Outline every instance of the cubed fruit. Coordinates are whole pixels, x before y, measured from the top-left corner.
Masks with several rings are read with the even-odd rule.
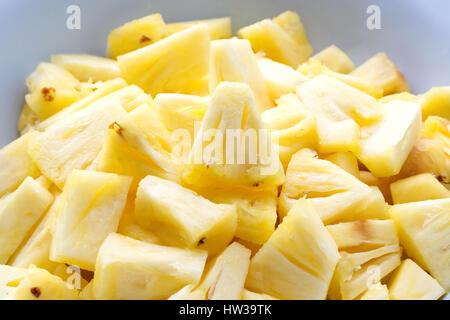
[[[365,184],[343,169],[332,163],[326,160],[318,159],[316,155],[305,154],[305,150],[301,150],[292,156],[286,172],[286,182],[283,186],[279,200],[279,215],[283,218],[287,213],[299,199],[306,197],[316,208],[318,213],[326,225],[337,221],[350,220],[356,220],[366,218],[385,218],[386,204],[382,195],[378,189],[373,189]]]
[[[289,66],[276,62],[267,58],[259,58],[258,61],[258,65],[261,72],[263,76],[270,97],[273,103],[283,95],[296,92],[296,87],[301,84],[309,80],[299,72]]]
[[[374,56],[358,67],[350,74],[362,78],[374,83],[376,85],[382,87],[385,95],[395,93],[399,93],[405,91],[409,91],[409,86],[404,76],[400,73],[395,65],[385,53],[379,53]]]
[[[410,259],[405,259],[400,266],[391,277],[389,281],[389,289],[390,297],[394,300],[435,300],[441,297],[446,292],[437,281],[433,278],[412,260]]]
[[[386,177],[398,174],[414,145],[420,133],[421,123],[421,109],[419,104],[415,103],[398,100],[394,100],[385,104],[381,104],[382,116],[380,120],[373,124],[362,128],[360,144],[360,149],[356,154],[359,160],[377,177]]]
[[[223,17],[210,19],[187,21],[172,23],[167,23],[167,30],[169,35],[173,34],[180,31],[184,30],[192,26],[202,24],[206,24],[208,28],[209,35],[211,40],[224,39],[232,37],[232,32],[231,17]]]
[[[355,67],[351,59],[340,49],[336,45],[331,45],[313,56],[316,59],[323,63],[326,67],[335,72],[347,74],[353,71]]]
[[[78,300],[78,292],[75,288],[71,288],[67,283],[57,276],[50,274],[48,271],[32,266],[27,269],[8,266],[4,265],[0,265],[0,300]]]
[[[23,181],[28,176],[35,178],[39,177],[41,175],[39,170],[32,160],[28,153],[28,143],[38,134],[35,130],[30,132],[17,139],[1,149],[0,152],[0,197],[6,194],[6,193],[14,191]]]
[[[94,90],[82,85],[70,72],[54,64],[48,63],[41,63],[33,73],[27,78],[26,82],[29,92],[25,97],[27,105],[36,113],[40,120],[44,120],[49,117],[68,106],[84,97]]]
[[[185,167],[182,178],[186,184],[201,187],[242,187],[263,189],[281,185],[284,181],[284,171],[276,151],[272,144],[269,131],[265,128],[257,109],[252,91],[248,85],[234,82],[222,82],[215,91],[205,115],[200,129],[193,144],[189,163]]]
[[[17,124],[17,128],[21,136],[34,129],[35,129],[40,120],[38,116],[29,106],[25,104],[23,107],[21,112],[18,118]]]
[[[101,244],[109,234],[116,231],[125,205],[131,181],[131,178],[114,174],[91,171],[74,170],[69,177],[62,196],[63,200],[61,211],[56,219],[50,255],[51,260],[72,265],[76,265],[86,270],[94,271],[97,254]]]
[[[136,50],[154,43],[167,36],[168,32],[167,27],[161,15],[159,14],[152,14],[145,17],[131,21],[113,30],[108,36],[107,53],[108,57],[114,59],[119,56]]]
[[[360,297],[360,300],[390,300],[389,291],[387,285],[382,285],[381,283],[377,283],[371,286],[370,286],[368,290]]]
[[[255,98],[258,111],[261,112],[273,106],[266,85],[262,72],[258,66],[257,59],[251,49],[250,43],[246,40],[238,39],[227,39],[225,40],[216,40],[211,42],[210,80],[210,92],[213,93],[217,86],[224,81],[241,82],[249,85],[253,92]]]
[[[237,242],[233,242],[217,257],[206,265],[205,270],[207,270],[202,280],[194,292],[202,292],[203,296],[208,300],[239,300],[242,296],[243,291],[249,268],[251,251]]]
[[[200,196],[196,193],[173,182],[152,176],[148,176],[140,182],[136,199],[135,217],[138,223],[155,233],[165,244],[193,248],[203,249],[213,253],[221,252],[233,238],[237,223],[236,210],[235,206],[216,204]]]
[[[292,11],[287,11],[272,19],[266,19],[238,30],[239,37],[249,40],[254,52],[263,51],[267,57],[275,61],[289,65],[294,68],[306,60],[311,54],[313,50],[306,38],[302,23],[298,15]]]
[[[450,290],[450,269],[448,264],[450,260],[450,252],[449,248],[450,238],[450,199],[439,199],[395,205],[389,209],[389,213],[391,217],[395,222],[399,232],[401,243],[409,257],[413,258],[422,268],[431,273],[434,278],[438,280],[441,286],[448,291]]]
[[[302,199],[297,202],[269,239],[251,260],[250,268],[245,287],[258,293],[264,293],[280,299],[325,299],[336,264],[339,258],[339,254],[335,243],[312,206],[308,201]]]
[[[84,169],[96,158],[102,147],[106,136],[108,127],[116,121],[126,114],[126,112],[117,101],[108,101],[103,104],[99,104],[94,107],[85,108],[62,119],[43,132],[33,137],[28,146],[28,150],[30,155],[41,171],[61,189],[64,185],[66,179],[74,169]]]
[[[243,292],[241,299],[242,300],[278,300],[278,299],[266,294],[257,293],[244,289]]]
[[[432,88],[420,97],[422,108],[422,120],[424,121],[430,116],[438,116],[446,119],[450,121],[450,86],[445,87],[434,87]]]
[[[411,202],[437,199],[450,198],[450,191],[437,180],[434,175],[427,173],[422,174],[399,180],[391,184],[391,191],[394,204],[406,203]]]
[[[199,283],[207,257],[207,252],[199,250],[185,250],[177,248],[156,245],[136,240],[113,233],[108,236],[100,248],[97,258],[93,286],[94,297],[99,300],[111,299],[116,300],[126,300],[131,299],[135,300],[166,299],[186,285]]]
[[[146,47],[131,52],[118,57],[118,62],[122,75],[129,83],[138,85],[148,93],[155,95],[162,92],[181,93],[190,93],[194,94],[205,91],[203,79],[208,72],[209,68],[209,50],[210,50],[208,29],[206,25],[202,24],[200,25],[191,27],[185,30],[172,35]]]
[[[359,178],[359,172],[358,161],[356,157],[353,153],[349,152],[339,152],[330,155],[323,159],[329,161],[333,163],[343,169],[357,178]]]
[[[318,144],[318,139],[316,127],[316,121],[314,117],[300,101],[295,94],[288,94],[280,97],[277,101],[277,106],[264,112],[261,117],[265,125],[271,132],[272,142],[278,149],[279,156],[284,168],[287,168],[289,161],[294,153],[303,148],[316,148]]]
[[[325,153],[345,151],[357,151],[360,131],[360,125],[371,124],[380,117],[380,112],[378,103],[374,98],[361,91],[351,87],[344,83],[331,77],[323,75],[318,75],[313,79],[298,87],[297,94],[309,111],[316,117],[319,140],[319,151]]]
[[[337,265],[330,289],[329,296],[332,299],[339,299],[348,300],[356,298],[382,279],[395,269],[400,263],[401,252],[394,222],[391,220],[361,220],[357,221],[335,224],[326,227],[336,242],[341,258]]]
[[[51,56],[51,62],[65,69],[74,75],[79,81],[94,81],[92,82],[112,80],[121,76],[119,67],[115,60],[97,56],[85,54],[60,54]]]

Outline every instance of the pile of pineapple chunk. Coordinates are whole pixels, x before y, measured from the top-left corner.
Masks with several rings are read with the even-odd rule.
[[[20,137],[0,151],[0,299],[390,299],[439,299],[450,290],[450,87],[436,87],[421,95],[410,94],[408,83],[385,53],[377,54],[356,68],[350,58],[334,45],[314,55],[298,14],[288,11],[272,19],[266,19],[240,29],[233,38],[230,17],[166,24],[159,13],[132,21],[110,32],[106,57],[72,54],[53,55],[50,63],[42,62],[26,80],[28,91],[18,122]],[[221,162],[217,154],[230,152],[234,137],[240,141],[245,162]],[[256,132],[252,143],[246,143],[245,132]],[[242,134],[229,138],[230,129]]]

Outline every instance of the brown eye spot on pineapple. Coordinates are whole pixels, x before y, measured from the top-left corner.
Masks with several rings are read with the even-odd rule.
[[[152,39],[146,36],[147,35],[142,35],[140,39],[140,43],[150,42],[151,40]]]
[[[45,101],[49,101],[49,102],[54,100],[56,92],[55,88],[51,87],[43,87],[41,91],[44,99]]]
[[[31,294],[32,294],[37,298],[39,298],[41,294],[41,289],[38,287],[34,287],[30,289]]]
[[[198,242],[197,246],[201,246],[202,245],[205,243],[206,237],[202,237]]]
[[[109,127],[109,129],[113,129],[117,134],[121,135],[122,133],[122,129],[118,123],[116,122],[112,123]]]

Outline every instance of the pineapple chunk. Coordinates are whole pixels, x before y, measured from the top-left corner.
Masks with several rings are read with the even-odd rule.
[[[358,67],[351,73],[351,75],[365,79],[383,88],[384,95],[395,93],[399,93],[405,91],[409,91],[409,86],[405,78],[398,70],[394,64],[385,53],[379,53],[374,56]]]
[[[204,277],[194,292],[201,292],[204,297],[209,300],[239,300],[242,296],[243,291],[249,268],[251,251],[237,242],[233,242],[216,258],[208,263],[205,268],[207,271]]]
[[[213,96],[193,145],[190,156],[190,163],[186,165],[182,178],[186,184],[201,187],[230,187],[270,188],[281,185],[284,181],[284,172],[277,153],[271,142],[269,132],[264,126],[260,116],[256,109],[255,100],[250,87],[245,84],[232,82],[223,82],[217,88]]]
[[[193,26],[200,24],[206,24],[208,28],[209,35],[211,40],[224,39],[232,37],[232,32],[231,17],[223,17],[219,18],[189,21],[172,23],[168,23],[167,26],[168,35],[175,34],[173,33],[179,32]]]
[[[387,286],[380,283],[379,283],[372,285],[360,298],[360,300],[390,300],[389,291]]]
[[[360,181],[349,173],[332,163],[328,161],[320,159],[312,155],[305,155],[305,150],[301,150],[292,156],[286,172],[286,182],[283,186],[279,200],[279,213],[280,217],[284,217],[287,213],[299,199],[306,197],[315,207],[319,215],[326,225],[337,221],[361,219],[366,218],[384,218],[387,208],[382,194],[377,188],[373,189]]]
[[[296,87],[301,84],[309,80],[299,72],[292,68],[288,66],[271,60],[266,58],[258,59],[258,66],[263,76],[270,97],[273,103],[283,95],[296,92]]]
[[[360,161],[377,177],[386,177],[398,174],[414,145],[420,133],[421,123],[421,109],[419,104],[398,100],[394,100],[385,104],[381,104],[382,118],[374,124],[363,128],[361,134],[360,149],[356,154]]]
[[[355,68],[354,64],[350,58],[340,49],[336,45],[331,45],[321,51],[312,57],[318,60],[324,65],[331,70],[335,72],[346,74],[352,72]]]
[[[27,239],[31,232],[33,227],[39,220],[44,213],[51,204],[53,200],[53,196],[31,177],[27,177],[15,191],[6,195],[0,199],[0,264],[5,264],[22,242]]]
[[[168,29],[161,15],[159,14],[152,14],[145,17],[131,21],[113,30],[108,36],[107,53],[107,57],[114,59],[121,55],[131,52],[154,43],[167,36],[168,34]]]
[[[439,182],[432,174],[426,173],[414,176],[405,179],[399,180],[391,184],[391,192],[394,204],[398,204],[412,202],[437,199],[450,198],[450,191]]]
[[[41,171],[61,189],[64,185],[66,179],[74,169],[84,169],[95,159],[100,151],[106,136],[108,126],[116,120],[120,119],[126,113],[119,103],[114,101],[107,101],[106,103],[83,109],[64,118],[53,125],[43,132],[33,138],[28,145],[28,150],[30,155]]]
[[[450,121],[450,86],[445,87],[433,87],[423,95],[420,97],[422,108],[422,120],[424,121],[430,116],[438,116],[446,119]]]
[[[39,118],[35,112],[27,105],[25,104],[23,107],[21,112],[18,118],[17,124],[17,128],[21,136],[32,130],[36,128],[36,127],[39,122]]]
[[[183,250],[178,248],[166,247],[147,243],[113,233],[108,236],[100,248],[96,264],[93,286],[94,297],[100,300],[110,299],[119,300],[134,299],[132,300],[166,299],[186,285],[199,283],[207,257],[207,253],[200,250]]]
[[[26,102],[30,109],[36,113],[40,120],[44,120],[61,110],[91,93],[92,89],[84,86],[69,72],[62,68],[54,64],[48,63],[41,63],[33,73],[27,78],[26,82],[29,92],[25,97]]]
[[[238,30],[239,37],[249,40],[255,53],[263,50],[267,57],[275,61],[289,65],[295,69],[312,54],[313,50],[307,40],[302,23],[299,17],[295,12],[287,11],[272,19],[266,19]]]
[[[31,266],[27,269],[8,266],[0,265],[0,300],[78,300],[78,291],[58,277],[49,273],[48,271]]]
[[[68,178],[62,197],[64,200],[59,214],[56,220],[50,254],[50,260],[78,266],[86,270],[95,270],[95,262],[99,248],[108,235],[116,231],[125,205],[132,178],[114,174],[90,171],[74,170]]]
[[[319,151],[323,153],[339,152],[344,151],[358,151],[358,146],[360,129],[360,125],[371,124],[380,117],[379,107],[375,99],[361,91],[351,87],[344,83],[331,77],[323,75],[319,75],[297,88],[297,95],[311,113],[316,117],[319,139]]]
[[[363,170],[362,169],[359,173],[359,179],[364,183],[370,186],[378,188],[383,195],[385,199],[388,204],[393,204],[390,186],[392,178],[391,177],[385,178],[378,178],[374,176],[371,172]]]
[[[333,163],[359,179],[359,172],[358,161],[354,154],[350,152],[339,152],[330,155],[323,159]]]
[[[183,93],[196,93],[200,91],[204,91],[203,85],[205,84],[203,80],[209,69],[209,36],[207,26],[203,24],[191,27],[183,31],[174,34],[156,43],[146,47],[123,55],[118,57],[118,62],[121,72],[126,80],[130,83],[138,85],[148,93],[155,95],[162,92]]]
[[[40,171],[34,163],[28,153],[28,146],[30,142],[38,133],[35,131],[31,131],[4,147],[0,151],[0,197],[6,194],[6,193],[14,191],[23,181],[28,176],[35,178],[40,177]]]
[[[243,292],[241,299],[242,300],[278,300],[278,299],[266,294],[257,293],[244,289]]]
[[[225,40],[216,40],[211,42],[210,80],[210,92],[213,92],[220,83],[224,81],[241,82],[247,84],[252,90],[255,98],[258,111],[261,112],[273,106],[266,85],[263,75],[258,65],[256,56],[252,52],[250,44],[247,40],[237,39],[227,39]]]
[[[450,241],[450,199],[439,199],[395,205],[389,209],[389,214],[394,220],[399,231],[400,239],[401,243],[409,257],[413,258],[423,269],[430,272],[433,277],[448,291],[450,290],[450,269],[449,267],[450,255],[449,245]]]
[[[121,76],[119,67],[116,61],[102,57],[85,54],[60,54],[51,56],[51,62],[65,69],[71,73],[80,81],[95,81],[93,82],[112,80]]]
[[[339,257],[338,251],[335,243],[312,206],[307,200],[299,200],[284,219],[269,239],[251,260],[250,268],[245,287],[259,293],[264,293],[280,299],[325,299],[334,270]]]
[[[205,294],[203,291],[199,290],[194,290],[195,286],[191,284],[184,287],[180,290],[169,297],[167,300],[205,300]]]
[[[394,300],[435,300],[441,297],[446,292],[439,284],[439,283],[421,268],[415,262],[410,259],[405,259],[389,281],[389,287],[390,297]]]
[[[233,238],[237,223],[236,211],[235,206],[213,203],[194,192],[170,181],[151,176],[148,176],[140,182],[135,203],[135,218],[138,223],[152,231],[166,244],[191,248],[197,248],[206,250],[212,253],[220,252]]]
[[[399,93],[391,94],[381,97],[378,101],[381,103],[385,103],[390,102],[393,100],[400,100],[408,102],[420,103],[420,98],[417,96],[408,92],[403,92]]]
[[[294,153],[303,148],[317,148],[318,140],[315,119],[299,100],[295,94],[289,94],[281,97],[277,101],[277,107],[265,111],[261,116],[266,127],[271,130],[272,141],[278,149],[279,156],[284,168],[287,168],[289,161]]]
[[[357,221],[335,224],[326,227],[336,242],[341,258],[337,265],[330,289],[329,296],[333,299],[341,299],[348,300],[356,298],[382,279],[397,267],[400,263],[401,250],[399,244],[394,223],[392,220],[361,220]]]

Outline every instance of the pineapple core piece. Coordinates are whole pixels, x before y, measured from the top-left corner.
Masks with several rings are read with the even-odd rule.
[[[142,88],[148,93],[155,95],[162,92],[181,93],[194,93],[205,90],[201,87],[206,84],[203,79],[209,71],[209,56],[210,44],[208,30],[206,25],[202,24],[200,25],[191,27],[183,31],[176,33],[153,44],[118,57],[118,63],[122,74],[128,83],[135,84]]]
[[[325,299],[336,264],[339,258],[339,254],[335,243],[309,201],[301,199],[297,202],[269,239],[251,260],[250,268],[245,287],[258,293],[264,293],[280,299]]]
[[[6,195],[0,199],[0,264],[5,264],[22,242],[27,239],[32,231],[33,226],[38,222],[41,217],[53,201],[53,196],[36,181],[28,176],[15,191]]]
[[[167,23],[167,30],[169,35],[173,34],[180,31],[184,30],[195,25],[206,24],[209,34],[211,40],[224,39],[232,37],[232,32],[231,17],[222,17],[218,18],[199,20],[187,21],[172,23]]]
[[[336,79],[325,75],[318,75],[313,79],[298,87],[297,94],[308,110],[316,117],[319,140],[319,151],[323,153],[339,152],[344,151],[357,151],[360,134],[360,126],[370,124],[377,120],[380,116],[379,106],[375,98]]]
[[[108,127],[127,113],[125,111],[117,101],[108,101],[104,103],[85,108],[62,119],[32,139],[28,146],[28,150],[31,157],[45,176],[52,180],[61,190],[67,178],[74,169],[83,169],[90,165],[97,156],[101,149],[106,136]]]
[[[270,188],[281,185],[284,181],[284,172],[277,153],[271,142],[270,133],[265,127],[260,116],[257,111],[254,97],[249,85],[233,82],[222,82],[215,91],[205,115],[200,129],[193,144],[189,161],[183,173],[182,179],[186,184],[201,187],[230,187],[234,188],[238,186],[255,189]]]
[[[116,231],[125,205],[131,181],[131,177],[121,176],[115,174],[90,171],[74,170],[69,177],[62,196],[64,200],[59,214],[56,220],[50,254],[51,260],[63,263],[74,265],[86,270],[94,271],[97,254],[101,244],[108,235]]]
[[[390,185],[394,205],[404,203],[437,199],[450,198],[450,191],[437,180],[434,175],[427,173],[414,176],[405,179],[399,180]]]
[[[114,59],[119,56],[149,45],[158,41],[168,35],[167,27],[161,15],[159,14],[151,14],[151,15],[129,22],[113,30],[108,36],[107,51],[108,57]]]
[[[415,103],[398,100],[394,100],[385,104],[381,104],[382,116],[378,122],[363,128],[361,133],[360,148],[356,155],[362,163],[372,172],[375,177],[386,177],[398,174],[402,167],[420,134],[421,122],[421,109],[419,104]]]
[[[397,267],[400,263],[401,250],[399,244],[394,223],[392,220],[361,220],[357,221],[335,224],[326,227],[331,234],[338,246],[341,257],[337,265],[330,289],[329,297],[333,299],[342,299],[347,300],[356,298],[377,283]]]
[[[80,81],[94,81],[92,82],[112,80],[121,76],[119,66],[115,60],[97,56],[85,54],[60,54],[51,56],[51,62],[65,69],[71,73]]]
[[[173,182],[152,176],[148,176],[140,182],[136,198],[135,217],[137,222],[153,232],[166,244],[191,248],[203,249],[213,253],[219,252],[231,242],[237,225],[236,209],[234,205],[215,204],[200,196],[196,193]]]
[[[185,250],[177,248],[156,245],[132,239],[112,232],[106,239],[100,248],[96,263],[95,273],[93,281],[93,290],[95,298],[101,300],[109,299],[118,300],[129,300],[166,299],[186,285],[199,283],[207,257],[207,252],[200,250]]]
[[[255,53],[256,52],[263,51],[267,57],[275,61],[289,65],[295,69],[312,54],[313,50],[307,40],[302,23],[298,15],[291,11],[287,11],[272,19],[266,19],[238,30],[239,37],[249,40]]]
[[[346,74],[352,72],[355,68],[354,64],[350,58],[340,49],[336,45],[331,45],[313,56],[313,58],[317,59],[324,65],[331,70],[335,72]]]
[[[422,120],[424,121],[430,116],[438,116],[446,119],[450,121],[450,86],[445,87],[433,87],[423,95],[419,98],[422,106]]]
[[[405,78],[398,70],[395,65],[385,53],[379,53],[374,56],[358,67],[350,74],[352,75],[367,80],[382,88],[385,95],[407,91],[409,91],[409,86]]]
[[[57,276],[51,274],[46,270],[31,266],[27,269],[3,265],[0,265],[0,300],[78,300],[78,291],[67,283]]]
[[[446,291],[440,286],[438,282],[427,273],[411,259],[405,259],[389,281],[389,287],[390,297],[394,300],[435,300],[441,297]]]
[[[448,291],[450,290],[450,269],[449,267],[450,255],[449,245],[450,241],[450,199],[437,199],[396,205],[390,208],[389,213],[391,217],[395,222],[398,229],[401,243],[409,257],[413,258],[422,268],[431,273],[434,278],[438,280],[441,286]]]
[[[238,39],[226,39],[224,40],[216,40],[211,42],[210,80],[210,92],[213,92],[220,83],[224,81],[241,82],[247,84],[252,90],[255,98],[258,111],[261,112],[273,106],[269,95],[263,75],[258,65],[257,59],[251,49],[250,43],[246,40]]]

